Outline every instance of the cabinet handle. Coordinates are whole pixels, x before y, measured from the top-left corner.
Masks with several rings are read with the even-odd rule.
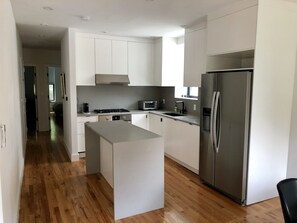
[[[1,135],[1,148],[5,148],[6,146],[6,126],[4,125],[0,125]]]
[[[163,122],[163,118],[160,118],[160,121]]]

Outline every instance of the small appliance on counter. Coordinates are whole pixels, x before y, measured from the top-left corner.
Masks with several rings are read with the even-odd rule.
[[[153,100],[140,100],[142,101],[138,101],[138,106],[140,110],[156,110],[158,107],[158,102]]]
[[[82,113],[86,114],[90,114],[89,108],[89,104],[87,103],[83,103],[82,109]]]

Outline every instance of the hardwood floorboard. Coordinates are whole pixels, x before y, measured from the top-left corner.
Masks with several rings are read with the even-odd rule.
[[[28,138],[25,165],[25,169],[21,195],[21,203],[19,213],[19,223],[43,222],[65,223],[81,223],[90,222],[109,223],[113,222],[113,191],[101,174],[85,175],[85,160],[81,159],[80,161],[71,163],[67,155],[63,142],[63,135],[62,130],[51,121],[52,132],[48,133],[41,133],[31,134]],[[221,223],[237,223],[246,222],[250,223],[277,222],[284,222],[281,208],[279,198],[272,199],[256,204],[245,207],[242,207],[223,195],[203,184],[197,175],[186,169],[168,158],[165,158],[165,205],[164,209],[154,211],[119,220],[118,223]]]

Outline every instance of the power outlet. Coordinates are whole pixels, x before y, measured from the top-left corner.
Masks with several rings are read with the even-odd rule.
[[[164,106],[165,102],[165,99],[162,99],[162,103]]]
[[[196,111],[196,104],[193,104],[193,110]]]

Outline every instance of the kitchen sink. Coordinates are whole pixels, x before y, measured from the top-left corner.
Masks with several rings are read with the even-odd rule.
[[[183,114],[171,112],[167,112],[163,113],[163,114],[171,116],[185,116]]]

